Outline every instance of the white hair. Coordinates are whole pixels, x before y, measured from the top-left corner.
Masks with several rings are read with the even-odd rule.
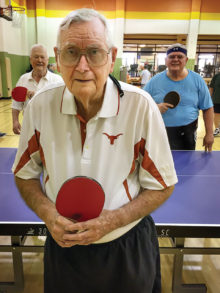
[[[33,45],[32,46],[30,50],[30,56],[31,56],[34,49],[37,48],[43,48],[45,51],[48,58],[47,49],[43,44],[35,44]]]
[[[67,30],[70,26],[71,24],[75,23],[88,22],[96,18],[100,19],[100,20],[103,24],[105,28],[106,41],[108,48],[112,48],[114,46],[112,38],[106,18],[98,12],[96,10],[87,8],[83,8],[71,12],[64,18],[59,27],[57,37],[57,46],[59,49],[60,45],[60,35],[62,30]]]

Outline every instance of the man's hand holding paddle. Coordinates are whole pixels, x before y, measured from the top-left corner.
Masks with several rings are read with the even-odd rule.
[[[157,104],[157,105],[159,109],[162,114],[166,112],[167,110],[172,108],[174,106],[168,103],[162,102],[164,103]]]
[[[27,98],[30,99],[34,96],[35,92],[33,91],[28,90],[26,87],[18,86],[16,87],[12,90],[12,97],[15,101],[20,102],[25,102]]]
[[[163,103],[158,104],[158,107],[160,111],[162,114],[166,112],[169,109],[174,109],[177,105],[178,107],[178,105],[180,101],[180,96],[177,92],[173,91],[169,92],[168,92],[164,98]]]
[[[88,245],[97,241],[107,234],[115,229],[114,224],[114,211],[103,210],[99,216],[99,217],[83,222],[74,222],[60,215],[57,215],[56,219],[52,227],[49,229],[52,236],[60,246],[65,247],[71,247],[75,245]]]
[[[101,185],[94,179],[84,176],[76,176],[65,181],[62,185],[57,195],[56,204],[57,214],[53,223],[50,229],[52,235],[59,245],[63,247],[70,247],[77,244],[86,245],[99,239],[115,227],[110,228],[112,222],[110,219],[112,213],[109,211],[102,211],[105,199],[105,195]]]
[[[30,99],[34,96],[35,92],[33,91],[29,91],[26,87],[18,86],[12,90],[12,98],[17,102],[21,102],[23,103],[27,100],[25,99]],[[12,114],[13,122],[13,132],[16,134],[20,134],[21,130],[21,125],[18,118],[20,110],[16,109],[12,109],[13,116]]]

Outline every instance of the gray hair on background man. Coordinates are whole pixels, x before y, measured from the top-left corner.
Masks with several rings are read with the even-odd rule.
[[[39,48],[39,47],[44,49],[45,52],[48,57],[47,50],[47,49],[45,45],[41,44],[36,44],[32,45],[32,46],[30,50],[30,56],[31,56],[33,51],[35,48]]]
[[[64,18],[59,27],[57,37],[57,48],[61,47],[60,46],[60,35],[62,30],[67,30],[70,26],[71,24],[76,23],[86,22],[90,21],[94,18],[96,18],[100,19],[103,24],[105,28],[106,40],[107,45],[109,49],[113,47],[114,47],[112,38],[106,18],[98,12],[96,10],[87,8],[83,8],[71,12]]]

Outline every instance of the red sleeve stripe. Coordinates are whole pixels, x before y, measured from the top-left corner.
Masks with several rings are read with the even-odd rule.
[[[14,174],[15,174],[25,166],[30,160],[31,155],[36,152],[38,151],[40,152],[40,156],[43,164],[45,167],[45,159],[44,155],[43,150],[39,142],[40,142],[40,132],[39,132],[35,130],[35,133],[28,142],[28,147],[23,154],[20,159],[14,172]]]
[[[130,201],[132,201],[132,198],[129,192],[128,183],[127,185],[127,181],[126,179],[123,183],[127,196]]]
[[[139,152],[141,152],[142,156],[144,156],[145,140],[142,138],[140,142],[136,143],[134,147],[134,158],[132,164],[131,170],[130,171],[130,175],[133,171],[134,173],[135,167],[135,162],[137,159],[139,155]]]
[[[142,163],[142,167],[152,175],[165,189],[167,186],[158,170],[157,169],[154,163],[150,158],[148,155],[148,153],[145,149],[145,152],[144,157]]]
[[[45,168],[46,166],[46,165],[44,153],[42,147],[40,143],[40,132],[36,130],[35,129],[35,134],[37,138],[37,142],[39,146],[39,150],[42,163],[44,166]]]
[[[45,180],[45,185],[49,179],[49,175],[48,174]]]
[[[145,148],[145,143],[146,141],[142,138],[140,142],[137,143],[134,147],[134,160],[133,160],[131,169],[130,174],[134,171],[135,167],[135,161],[138,157],[140,152],[143,157],[142,166],[147,172],[149,172],[165,189],[167,186],[158,170],[157,169],[154,163],[149,156],[149,155]]]

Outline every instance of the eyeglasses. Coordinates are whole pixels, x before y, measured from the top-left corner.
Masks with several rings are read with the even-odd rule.
[[[176,58],[180,60],[181,60],[186,57],[182,55],[168,55],[168,59],[171,59],[172,60]]]
[[[107,51],[103,49],[99,48],[89,47],[83,50],[77,47],[73,46],[58,50],[58,53],[60,57],[60,61],[64,66],[68,66],[69,67],[74,66],[78,64],[82,55],[84,55],[89,65],[94,66],[102,66],[106,64],[108,59],[108,54],[110,53],[111,49]]]
[[[39,58],[43,60],[44,60],[48,59],[44,56],[38,55],[33,55],[32,58],[36,60],[40,59]]]

